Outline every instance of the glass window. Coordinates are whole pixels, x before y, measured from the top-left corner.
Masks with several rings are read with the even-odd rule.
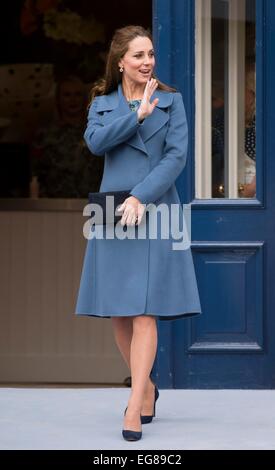
[[[196,76],[196,139],[196,198],[256,198],[256,193],[256,63],[255,48],[256,41],[255,32],[255,0],[196,0]]]
[[[90,91],[95,82],[104,75],[106,59],[111,38],[115,30],[123,24],[141,24],[150,29],[152,22],[152,4],[146,0],[135,0],[136,8],[133,8],[133,1],[120,0],[108,3],[108,15],[106,15],[106,3],[86,0],[18,0],[11,2],[3,2],[0,20],[0,37],[2,46],[0,64],[0,148],[1,158],[0,187],[0,199],[64,199],[87,199],[89,192],[95,192],[99,190],[104,168],[104,157],[91,154],[82,136],[87,124],[88,104],[90,100]]]

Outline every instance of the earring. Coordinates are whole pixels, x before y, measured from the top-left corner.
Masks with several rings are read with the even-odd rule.
[[[122,65],[119,69],[120,72],[123,72],[123,68]]]

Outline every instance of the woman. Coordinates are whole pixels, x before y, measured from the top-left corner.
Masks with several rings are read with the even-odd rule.
[[[244,157],[245,173],[245,179],[241,196],[244,197],[256,197],[256,84],[255,63],[252,62],[247,65],[246,74],[245,101],[245,153]]]
[[[84,136],[88,147],[96,155],[105,155],[105,165],[100,191],[131,189],[131,195],[121,205],[121,224],[136,233],[140,224],[149,218],[149,212],[145,212],[145,206],[165,204],[169,208],[172,204],[181,205],[174,182],[185,165],[187,153],[187,122],[181,94],[158,80],[154,73],[155,61],[151,34],[141,26],[128,26],[115,31],[107,59],[105,79],[95,86],[92,92],[92,101],[89,112],[88,123]],[[201,313],[201,309],[192,256],[190,248],[183,250],[172,249],[171,226],[169,237],[163,240],[158,229],[156,239],[145,238],[133,239],[90,239],[87,244],[76,310],[77,314],[112,318],[115,338],[119,349],[131,372],[131,393],[124,417],[123,437],[128,440],[139,440],[142,435],[141,424],[151,422],[155,412],[155,403],[159,395],[157,387],[150,378],[157,348],[157,330],[156,319],[171,320]],[[182,223],[183,213],[180,205],[179,215]]]
[[[38,180],[39,186],[38,191],[40,197],[73,198],[83,198],[87,196],[88,191],[97,191],[99,184],[99,174],[103,169],[101,165],[102,161],[97,156],[92,156],[83,139],[83,134],[86,124],[87,92],[85,85],[79,77],[71,75],[59,80],[56,87],[56,117],[44,127],[38,130],[32,146],[32,173]]]

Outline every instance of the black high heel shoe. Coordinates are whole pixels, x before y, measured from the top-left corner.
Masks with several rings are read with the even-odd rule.
[[[155,395],[154,402],[153,415],[141,415],[141,423],[143,424],[147,424],[151,422],[152,422],[153,417],[155,417],[155,410],[156,402],[159,396],[159,391],[156,384],[154,384],[155,386]]]
[[[142,431],[138,431],[128,430],[123,429],[122,432],[123,438],[128,441],[136,441],[141,439],[142,435]],[[124,414],[125,416],[128,407],[126,407]]]

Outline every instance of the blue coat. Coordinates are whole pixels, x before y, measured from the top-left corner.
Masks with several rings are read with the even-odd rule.
[[[99,191],[131,189],[131,194],[137,197],[142,203],[158,205],[165,202],[170,208],[172,204],[181,204],[175,184],[176,179],[186,164],[188,141],[188,130],[185,110],[181,93],[156,90],[151,99],[159,98],[159,102],[151,114],[141,124],[137,118],[137,111],[131,110],[123,93],[121,83],[116,90],[107,95],[97,96],[93,101],[89,110],[87,127],[84,136],[87,146],[94,155],[104,156],[104,171]],[[151,239],[147,236],[143,239],[120,238],[106,239],[91,238],[87,243],[77,301],[76,314],[102,317],[123,316],[131,316],[145,314],[156,315],[162,320],[176,319],[202,313],[191,249],[173,250],[171,232],[166,239],[160,238],[160,229],[157,227],[157,238]],[[185,223],[181,205],[180,214],[182,223]],[[127,227],[136,233],[137,226]],[[149,214],[145,213],[144,220],[148,221]],[[105,235],[109,229],[108,225],[104,227]],[[97,230],[99,225],[92,229]]]

